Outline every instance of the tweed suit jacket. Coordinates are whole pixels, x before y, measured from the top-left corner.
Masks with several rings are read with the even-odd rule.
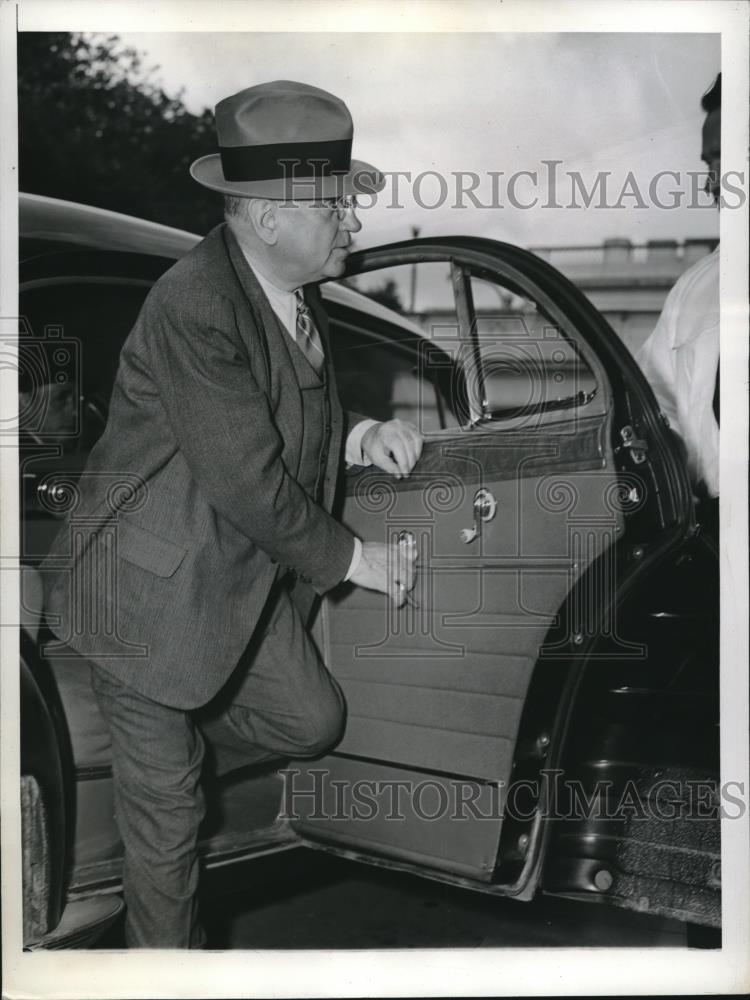
[[[329,449],[320,504],[297,481],[304,439],[303,394],[306,367],[312,384],[321,382],[310,366],[294,365],[291,352],[299,350],[279,322],[228,226],[220,225],[167,272],[151,290],[122,351],[105,432],[94,447],[79,482],[75,502],[43,566],[49,627],[69,646],[143,694],[163,704],[187,710],[206,704],[226,681],[251,637],[279,567],[290,567],[320,594],[342,581],[355,548],[352,534],[330,515],[347,426],[336,392],[329,351],[325,352],[330,401]],[[315,287],[305,292],[325,345],[328,324]]]

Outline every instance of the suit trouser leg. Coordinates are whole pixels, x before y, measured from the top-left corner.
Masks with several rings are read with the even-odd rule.
[[[94,667],[92,671],[92,685],[111,733],[116,820],[124,847],[123,887],[126,905],[126,945],[130,947],[194,948],[203,946],[205,936],[197,918],[196,892],[198,883],[197,837],[205,809],[200,779],[205,744],[189,713],[153,702]]]
[[[212,753],[217,775],[237,767],[278,758],[319,756],[341,738],[345,719],[345,701],[342,691],[321,660],[289,588],[282,580],[275,587],[261,623],[234,675],[216,699],[196,716]]]
[[[204,751],[203,731],[208,739],[218,774],[248,764],[288,757],[318,756],[341,736],[344,720],[344,697],[320,659],[286,587],[275,586],[259,627],[225,690],[204,710],[192,713],[155,703],[95,667],[91,681],[111,733],[117,821],[125,852],[123,880],[126,905],[126,942],[129,947],[201,947],[205,938],[197,918],[196,893],[198,881],[198,829],[206,808],[200,782]]]

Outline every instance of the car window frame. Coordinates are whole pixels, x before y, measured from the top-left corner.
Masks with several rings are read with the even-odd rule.
[[[476,344],[472,345],[472,310],[467,307],[471,297],[470,276],[492,282],[534,301],[540,313],[558,328],[592,372],[598,390],[567,408],[548,406],[536,414],[535,426],[557,422],[568,412],[603,416],[613,410],[613,394],[608,372],[592,339],[592,331],[579,326],[574,319],[530,271],[530,265],[570,288],[574,288],[564,276],[534,254],[509,244],[474,237],[435,237],[407,241],[363,250],[351,255],[347,265],[346,278],[399,265],[440,262],[457,267],[468,276],[463,328],[459,319],[459,336],[467,345],[468,366],[465,358],[463,367],[468,396],[465,430],[476,428],[490,430],[499,425],[506,429],[528,429],[529,410],[497,415],[484,413],[480,396],[483,383],[481,360]],[[593,310],[593,306],[585,299],[586,306]]]
[[[466,407],[466,393],[463,377],[449,354],[423,334],[414,332],[403,327],[397,322],[386,321],[382,316],[368,313],[364,309],[359,310],[353,305],[330,301],[324,301],[330,324],[344,323],[373,343],[393,348],[405,354],[411,354],[416,368],[415,377],[424,378],[432,387],[435,393],[437,410],[442,427],[422,432],[424,437],[444,436],[461,427]],[[419,371],[420,360],[420,350],[445,358],[444,378],[441,371],[442,365],[437,365],[428,373]],[[445,409],[451,413],[456,423],[451,425],[446,422]],[[364,313],[368,319],[368,325],[363,325],[361,317]],[[368,299],[364,293],[358,292],[361,297]],[[400,315],[393,312],[396,321]]]

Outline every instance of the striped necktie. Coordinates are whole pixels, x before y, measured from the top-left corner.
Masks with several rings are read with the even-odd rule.
[[[301,289],[298,289],[295,293],[297,304],[296,333],[296,342],[315,371],[318,375],[322,374],[325,359],[321,340],[308,307],[304,300]]]

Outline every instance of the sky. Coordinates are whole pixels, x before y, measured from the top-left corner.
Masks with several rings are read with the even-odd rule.
[[[718,236],[718,213],[702,196],[692,208],[688,171],[700,171],[701,97],[721,67],[719,34],[465,33],[120,33],[122,41],[144,53],[145,67],[158,66],[154,76],[170,95],[182,90],[185,105],[195,113],[250,85],[275,79],[300,80],[331,91],[345,100],[355,120],[354,154],[387,172],[410,171],[412,180],[390,181],[375,205],[363,206],[360,247],[407,237],[415,225],[422,235],[474,234],[531,246],[596,244],[609,237],[627,237],[633,240]],[[593,190],[599,171],[606,171],[606,202],[613,207],[585,207],[569,176],[577,171],[587,191]],[[457,193],[457,172],[479,176],[475,194],[483,208]],[[681,181],[667,175],[658,182],[655,195],[665,207],[676,200],[670,192],[680,188],[683,201],[675,208],[658,207],[648,190],[654,174],[679,170]],[[557,160],[555,196],[549,196],[547,160]],[[512,198],[508,178],[520,171],[536,171],[537,178],[518,177]],[[539,198],[535,210],[519,207]],[[637,193],[626,177],[632,169]]]

